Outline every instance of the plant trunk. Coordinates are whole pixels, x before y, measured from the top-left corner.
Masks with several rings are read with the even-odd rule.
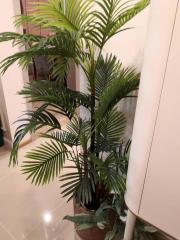
[[[91,142],[90,151],[93,153],[95,150],[95,98],[94,94],[96,93],[92,92],[91,95]]]

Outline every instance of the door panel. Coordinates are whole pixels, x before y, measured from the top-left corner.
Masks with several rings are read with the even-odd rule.
[[[180,3],[178,9],[171,46],[165,77],[156,124],[149,161],[142,199],[140,209],[140,216],[149,222],[178,239],[180,239],[180,230],[179,226],[180,220],[180,110],[179,106],[180,102],[180,62],[179,58],[180,54]]]

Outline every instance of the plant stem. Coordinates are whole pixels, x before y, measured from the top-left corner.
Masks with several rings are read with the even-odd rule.
[[[90,50],[91,56],[92,66],[92,73],[90,83],[91,81],[91,140],[90,151],[93,153],[95,150],[95,145],[96,131],[95,123],[96,125],[95,118],[95,109],[96,105],[95,90],[95,78],[97,67],[98,62],[100,58],[102,52],[102,48],[101,48],[98,55],[97,60],[95,60],[94,51],[91,51],[91,48]]]
[[[91,142],[90,151],[93,152],[94,152],[95,148],[95,89],[93,89],[91,93],[91,134],[92,132],[91,137]]]

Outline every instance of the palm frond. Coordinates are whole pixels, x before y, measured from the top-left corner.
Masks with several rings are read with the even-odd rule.
[[[76,202],[81,204],[82,203],[86,204],[91,203],[93,194],[95,191],[96,180],[97,176],[95,171],[92,170],[94,169],[89,168],[85,170],[83,164],[81,166],[81,171],[77,172],[73,172],[63,175],[60,177],[60,181],[65,182],[61,187],[64,190],[62,191],[63,197],[68,197],[68,200],[71,200],[74,196],[76,200]]]
[[[89,26],[86,31],[88,33],[87,36],[91,41],[95,43],[98,47],[102,49],[106,42],[113,36],[121,31],[123,31],[128,29],[130,28],[122,28],[125,24],[135,16],[146,7],[147,7],[150,1],[148,0],[141,0],[137,3],[133,5],[133,1],[129,1],[129,0],[124,2],[117,0],[97,0],[95,1],[98,6],[98,10],[94,11],[93,16],[94,14],[94,20]]]
[[[41,80],[43,81],[35,81],[26,86],[25,88],[19,93],[29,99],[29,101],[34,102],[41,102],[45,103],[50,107],[52,107],[52,111],[56,111],[66,116],[70,119],[72,118],[75,113],[76,108],[80,106],[85,106],[83,107],[89,108],[90,104],[90,101],[89,96],[79,92],[71,90],[56,82],[49,81],[45,81]]]
[[[62,143],[70,147],[76,146],[80,145],[80,142],[76,135],[73,134],[73,133],[62,130],[60,131],[54,131],[50,133],[47,133],[41,134],[41,137],[57,141],[58,142]]]
[[[14,64],[16,62],[18,62],[18,65],[22,67],[22,68],[26,68],[28,67],[31,62],[32,64],[32,59],[38,56],[52,56],[56,54],[57,56],[57,49],[47,49],[41,48],[41,50],[38,46],[34,45],[33,47],[27,49],[27,50],[20,52],[18,52],[4,59],[0,64],[0,69],[2,74],[4,74],[10,66]]]
[[[123,196],[125,191],[125,180],[124,175],[120,174],[117,170],[116,161],[116,155],[113,153],[111,153],[103,162],[102,159],[92,155],[92,159],[96,165],[96,170],[98,170],[102,184],[103,182],[105,186],[108,191],[113,191],[119,195],[119,196]]]
[[[2,32],[4,33],[0,33],[0,42],[12,41],[13,45],[22,45],[36,43],[43,39],[43,37],[38,35],[30,34],[21,34],[13,32]]]
[[[55,49],[53,50],[54,54],[48,54],[48,59],[50,63],[50,66],[52,66],[51,70],[51,74],[54,79],[58,79],[60,80],[64,79],[67,75],[69,68],[70,61],[76,64],[78,64],[84,57],[84,53],[78,40],[77,34],[70,33],[66,31],[59,31],[57,34],[50,36],[47,38],[42,40],[39,43],[40,48],[47,49]]]
[[[98,99],[101,95],[104,90],[109,86],[114,79],[116,79],[122,67],[122,63],[118,62],[116,57],[108,54],[104,60],[103,56],[100,57],[97,63],[97,66],[95,78],[95,84],[96,98]]]
[[[121,145],[120,144],[122,140],[126,126],[126,118],[123,113],[116,110],[117,109],[113,109],[105,115],[103,119],[99,120],[98,118],[99,122],[97,124],[96,122],[97,128],[97,148],[98,152],[108,152],[113,150],[116,151],[117,147]]]
[[[39,25],[44,28],[57,29],[65,30],[70,31],[78,31],[83,28],[83,26],[90,20],[91,14],[90,16],[90,11],[93,5],[93,1],[91,0],[81,1],[83,0],[50,0],[47,2],[40,2],[33,4],[32,10],[34,9],[30,15],[31,16],[18,16],[16,20],[16,24],[22,24],[26,22],[30,22],[35,25]]]
[[[25,115],[16,122],[21,123],[19,127],[16,130],[16,132],[14,138],[13,145],[10,157],[10,166],[13,162],[13,165],[16,165],[18,163],[17,159],[19,146],[24,137],[29,133],[31,133],[35,132],[39,129],[43,127],[48,127],[48,129],[49,131],[55,129],[61,129],[60,123],[59,122],[50,112],[46,110],[47,106],[48,105],[44,105],[38,109],[34,111],[30,111],[25,113]]]
[[[88,135],[90,130],[90,121],[88,120],[84,120],[79,117],[76,114],[71,121],[67,126],[67,129],[76,136],[78,137],[82,134]]]
[[[134,5],[130,5],[130,8],[128,5],[128,0],[127,3],[127,8],[126,6],[120,7],[119,8],[117,11],[114,22],[116,22],[109,33],[109,38],[113,36],[118,33],[123,26],[133,18],[140,12],[146,8],[150,3],[150,0],[140,0],[139,2]]]
[[[63,168],[65,161],[69,153],[69,152],[65,146],[65,145],[59,142],[51,140],[50,142],[46,142],[35,149],[27,153],[26,156],[29,160],[23,162],[22,169],[23,173],[27,175],[27,180],[31,179],[31,182],[37,185],[50,183],[49,182],[54,180],[54,178],[59,176],[60,173]]]
[[[54,78],[63,79],[67,74],[69,67],[69,61],[73,61],[78,64],[79,60],[78,59],[83,57],[83,52],[80,48],[74,35],[67,32],[62,32],[47,38],[41,38],[32,45],[25,50],[14,54],[6,58],[1,62],[0,67],[2,73],[5,73],[10,66],[16,62],[23,68],[27,68],[34,58],[40,56],[44,56],[50,60],[52,68],[52,74]],[[25,43],[31,39],[31,35],[24,35],[24,39],[19,36],[19,38],[15,40],[17,44],[24,44],[26,47]],[[26,42],[24,40],[27,36]],[[34,37],[37,38],[39,37]],[[2,40],[3,42],[3,37]]]
[[[1,60],[0,67],[1,73],[4,74],[10,66],[14,64],[15,62],[19,61],[18,64],[24,68],[28,67],[28,65],[32,62],[32,58],[38,53],[36,53],[33,51],[22,51],[24,52],[20,52],[13,54],[13,55],[6,58],[2,61]]]
[[[90,140],[91,134],[91,128],[90,121],[88,120],[84,120],[79,117],[75,115],[71,120],[71,121],[67,126],[68,131],[72,133],[78,138],[83,149],[86,151],[88,147],[88,141]]]
[[[105,114],[109,111],[122,99],[128,97],[128,95],[132,92],[136,90],[138,90],[140,78],[140,74],[136,72],[135,68],[131,68],[127,67],[129,68],[122,68],[118,75],[109,85],[102,93],[100,97],[99,105],[97,109],[96,113],[99,119],[102,119]]]
[[[116,161],[116,168],[118,171],[119,172],[125,176],[127,175],[129,160],[128,162],[129,158],[129,152],[131,144],[131,140],[130,139],[125,143],[124,144],[123,140],[119,146],[119,147],[116,151],[115,155]]]

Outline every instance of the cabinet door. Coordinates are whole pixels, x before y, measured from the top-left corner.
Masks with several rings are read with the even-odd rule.
[[[178,3],[172,38],[167,65],[165,70],[165,74],[158,111],[152,142],[150,150],[149,161],[141,202],[139,216],[176,238],[180,240],[180,164],[180,3]]]
[[[139,215],[139,211],[146,173],[152,141],[154,134],[154,130],[161,96],[161,92],[163,87],[165,74],[167,65],[167,61],[169,57],[169,50],[171,43],[174,24],[176,18],[177,6],[178,0],[151,0],[151,4],[149,24],[145,48],[143,64],[139,94],[133,133],[128,175],[127,184],[126,202],[131,211],[132,211],[137,215]]]

